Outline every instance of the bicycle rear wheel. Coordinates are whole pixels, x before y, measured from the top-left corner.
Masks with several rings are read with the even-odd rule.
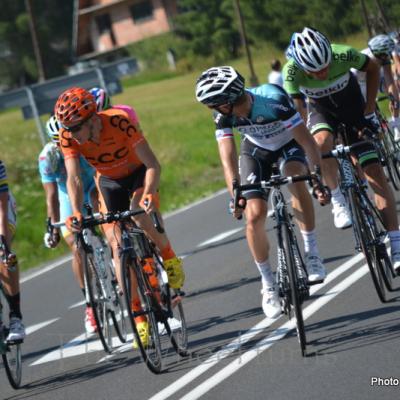
[[[22,358],[21,345],[19,342],[14,344],[5,344],[5,351],[2,355],[3,362],[5,367],[6,373],[11,386],[15,389],[19,388],[21,384],[22,374]]]
[[[370,201],[365,198],[364,203],[360,196],[364,196],[364,194],[360,194],[352,189],[349,201],[352,212],[353,220],[353,226],[359,241],[363,253],[364,253],[374,286],[381,302],[388,302],[386,292],[385,279],[383,275],[384,272],[380,265],[379,259],[379,255],[382,250],[379,236],[374,215],[370,207],[374,205],[369,205]]]
[[[297,335],[301,349],[302,357],[306,356],[306,345],[307,345],[305,329],[301,303],[301,297],[298,288],[299,288],[296,261],[294,250],[296,244],[294,239],[292,230],[288,226],[287,224],[282,224],[282,237],[284,253],[286,258],[286,262],[289,281],[291,302],[290,302],[295,314]]]
[[[97,329],[97,333],[102,344],[104,351],[111,354],[112,345],[111,322],[111,317],[107,305],[107,300],[104,298],[101,284],[95,264],[93,254],[85,252],[84,261],[84,272],[85,286],[96,324]]]
[[[128,252],[124,252],[121,256],[121,272],[124,296],[125,300],[125,306],[129,311],[129,320],[136,341],[143,359],[149,370],[155,373],[160,373],[162,369],[162,353],[157,321],[155,315],[156,306],[155,305],[155,299],[150,285],[147,285],[141,268]],[[137,290],[142,306],[142,312],[139,314],[131,311],[131,289],[132,285],[131,272],[135,274],[137,281]],[[149,343],[147,344],[142,342],[134,319],[140,315],[146,316],[149,327]]]

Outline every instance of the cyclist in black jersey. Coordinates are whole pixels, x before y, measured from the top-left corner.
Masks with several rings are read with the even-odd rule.
[[[374,60],[346,45],[331,44],[323,34],[314,29],[305,27],[302,32],[293,34],[288,52],[291,58],[283,68],[284,88],[292,97],[297,108],[302,109],[302,102],[297,99],[300,92],[308,96],[308,111],[307,124],[323,154],[330,151],[334,142],[334,132],[339,123],[344,123],[351,128],[348,133],[348,145],[362,140],[359,133],[366,128],[376,130],[379,126],[375,112],[375,101],[379,83],[379,66]],[[400,234],[394,196],[385,176],[372,143],[358,147],[355,155],[371,187],[375,193],[375,203],[381,214],[390,239],[393,266],[400,274]],[[342,194],[338,186],[337,165],[334,160],[323,160],[322,165],[323,175],[327,185],[331,188],[335,225],[340,228],[348,227],[351,223],[350,216]],[[356,79],[350,72],[351,67],[366,72],[366,100],[365,102]]]

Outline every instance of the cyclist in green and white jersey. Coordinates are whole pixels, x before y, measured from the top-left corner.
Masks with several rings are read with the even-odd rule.
[[[399,106],[399,92],[393,76],[391,54],[394,48],[394,43],[388,35],[381,34],[372,38],[368,43],[368,48],[362,50],[361,53],[365,54],[370,58],[374,59],[380,66],[380,82],[379,89],[380,91],[388,94],[391,100],[389,106],[392,117],[391,116],[390,124],[394,132],[396,141],[400,140],[400,129]],[[364,99],[366,98],[366,72],[351,68],[352,73],[354,73],[360,86]]]
[[[302,93],[308,97],[308,110],[307,124],[323,154],[330,151],[334,143],[334,133],[339,123],[343,123],[352,128],[348,132],[349,144],[361,141],[358,131],[366,128],[377,130],[378,123],[375,111],[375,101],[379,83],[379,65],[372,59],[347,45],[333,44],[320,32],[312,28],[305,27],[302,32],[293,34],[288,53],[290,59],[283,68],[284,88],[294,100],[295,105],[305,118],[306,113],[301,98]],[[357,147],[355,155],[371,187],[375,193],[375,202],[382,215],[390,240],[393,266],[400,274],[400,234],[394,196],[385,176],[372,143]],[[337,163],[330,158],[322,161],[322,172],[327,185],[331,188],[335,227],[342,228],[350,226],[351,220],[347,206],[338,185]],[[351,68],[366,71],[366,101],[362,95],[357,80],[350,72]]]

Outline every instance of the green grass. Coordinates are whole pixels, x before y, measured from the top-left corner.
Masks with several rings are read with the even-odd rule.
[[[113,98],[114,104],[121,103],[132,105],[137,111],[145,133],[162,166],[161,185],[161,207],[163,211],[172,210],[224,187],[224,182],[216,145],[213,122],[210,111],[196,102],[194,94],[194,84],[201,70],[175,78],[172,73],[160,72],[154,77],[155,81],[151,82],[148,72],[125,80],[123,93]],[[45,200],[37,169],[37,157],[42,147],[33,120],[24,121],[19,110],[0,113],[0,146],[3,160],[7,166],[11,189],[17,198],[18,208],[18,225],[14,248],[18,253],[22,270],[32,267],[66,252],[66,245],[54,250],[44,248],[42,239],[45,227]],[[265,83],[271,59],[278,57],[284,62],[283,53],[267,44],[252,52],[254,68],[260,83]],[[243,73],[244,77],[249,78],[249,70],[246,58],[232,61],[233,66]],[[366,41],[366,35],[357,35],[347,41],[356,47],[363,48]]]

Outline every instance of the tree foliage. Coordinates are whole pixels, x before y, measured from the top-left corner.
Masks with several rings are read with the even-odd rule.
[[[23,0],[1,0],[0,27],[0,83],[7,87],[13,87],[37,81],[38,73],[32,42],[29,24],[29,17]],[[64,73],[64,65],[70,63],[70,53],[72,25],[72,0],[60,2],[51,0],[32,0],[33,13],[36,20],[38,39],[43,59],[46,78],[50,78]]]

